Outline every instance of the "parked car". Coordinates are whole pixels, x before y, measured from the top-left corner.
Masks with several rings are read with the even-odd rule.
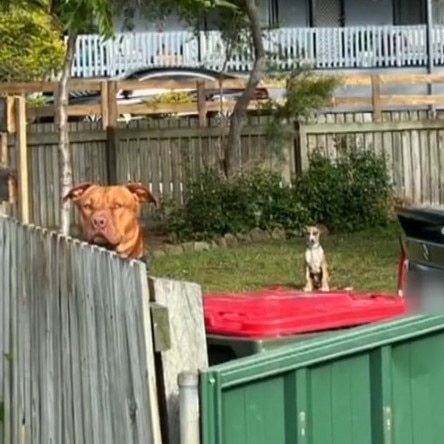
[[[398,293],[406,298],[406,301],[413,310],[437,312],[444,315],[443,283],[444,279],[444,207],[421,207],[404,208],[397,210],[397,216],[403,231],[401,238],[401,253],[398,272]]]
[[[200,80],[207,81],[229,80],[242,79],[242,77],[203,68],[181,67],[161,67],[157,68],[142,68],[119,77],[117,80],[135,80],[142,81],[152,79],[170,81],[176,81],[187,80],[196,81]],[[170,91],[168,88],[148,88],[139,90],[120,90],[117,94],[117,98],[118,104],[134,104],[141,103],[149,99],[157,97]],[[69,103],[73,105],[100,103],[101,97],[100,92],[83,91],[70,93],[69,99]],[[222,92],[222,100],[236,100],[243,92],[245,88],[240,87],[238,88],[224,88]],[[221,100],[221,93],[220,88],[212,88],[205,91],[207,101],[217,101]],[[257,88],[253,99],[260,100],[269,98],[269,91],[265,88]],[[197,88],[183,88],[174,92],[185,92],[191,96],[191,99],[197,101]],[[92,121],[98,120],[102,117],[94,114],[80,117],[81,120]],[[137,117],[126,115],[118,119],[128,121]],[[180,113],[180,115],[197,115],[197,106],[195,111]],[[47,104],[53,103],[53,96],[50,94],[47,94]]]

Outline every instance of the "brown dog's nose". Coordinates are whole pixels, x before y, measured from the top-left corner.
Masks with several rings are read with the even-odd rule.
[[[95,229],[103,229],[105,228],[107,224],[107,220],[104,216],[100,215],[94,215],[92,219],[92,224]]]

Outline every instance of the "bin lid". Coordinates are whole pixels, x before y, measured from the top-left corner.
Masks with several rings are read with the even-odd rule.
[[[243,337],[256,337],[267,338],[279,336],[306,333],[355,326],[403,315],[406,311],[404,299],[394,294],[340,290],[327,292],[316,292],[308,293],[283,287],[273,287],[245,293],[220,293],[206,294],[204,300],[204,312],[206,329],[207,333],[212,334]]]

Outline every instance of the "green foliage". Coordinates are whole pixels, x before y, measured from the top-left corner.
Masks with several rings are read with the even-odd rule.
[[[283,226],[295,229],[301,228],[302,215],[305,211],[294,198],[292,191],[289,187],[283,187],[279,175],[259,170],[254,170],[237,176],[230,180],[219,174],[216,170],[208,169],[187,185],[186,201],[183,207],[176,207],[170,202],[163,202],[161,210],[168,224],[169,231],[181,239],[206,239],[227,233],[243,233],[255,227],[266,229]]]
[[[292,72],[286,80],[286,94],[284,104],[275,105],[273,111],[273,117],[276,119],[286,119],[291,120],[310,117],[312,113],[323,107],[330,105],[332,100],[335,89],[339,86],[339,77],[322,75],[309,69],[304,68]]]
[[[354,146],[339,148],[339,154],[337,160],[332,160],[323,155],[321,151],[316,151],[312,154],[308,171],[296,180],[295,184],[301,204],[308,211],[312,222],[322,223],[332,230],[339,231],[353,231],[375,226],[384,225],[388,222],[388,205],[392,195],[391,183],[387,171],[384,157],[376,155],[373,151],[358,149]]]
[[[28,96],[26,99],[27,104],[32,107],[42,107],[46,105],[47,105],[48,101],[47,97],[46,97],[42,95],[30,95],[32,96]]]
[[[0,39],[2,43],[0,47],[0,81],[14,80],[18,81],[39,80],[47,78],[51,73],[59,71],[62,65],[65,52],[64,42],[59,30],[49,15],[43,11],[11,6],[8,10],[0,11]]]
[[[340,84],[338,76],[332,76],[320,75],[307,67],[294,70],[289,76],[285,78],[286,89],[285,96],[283,103],[272,100],[266,101],[261,108],[270,115],[271,119],[267,127],[267,140],[272,151],[279,155],[281,148],[289,139],[293,133],[288,131],[286,125],[310,118],[318,110],[331,104],[335,90]]]
[[[207,170],[188,183],[185,204],[181,207],[174,206],[171,201],[161,203],[161,213],[167,223],[170,232],[179,239],[207,239],[227,233],[244,233],[255,227],[270,230],[278,226],[290,233],[298,233],[306,223],[320,223],[335,231],[354,231],[369,227],[386,225],[388,218],[387,206],[391,196],[391,187],[385,164],[384,158],[366,150],[343,148],[338,158],[333,161],[317,150],[310,158],[308,170],[295,180],[290,186],[282,184],[280,176],[276,174],[259,170],[246,172],[228,180],[213,170]]]

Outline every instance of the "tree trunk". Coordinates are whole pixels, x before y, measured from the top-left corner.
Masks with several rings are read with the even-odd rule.
[[[244,0],[245,11],[250,23],[251,33],[254,51],[254,65],[245,89],[237,101],[230,119],[230,126],[229,133],[227,137],[224,152],[224,172],[228,179],[235,174],[240,164],[239,157],[241,145],[241,133],[244,126],[247,114],[248,106],[254,95],[256,88],[265,75],[266,69],[266,55],[263,40],[259,12],[255,0]]]
[[[68,114],[68,101],[69,97],[68,82],[71,76],[71,71],[74,57],[77,38],[77,33],[69,32],[68,35],[67,46],[64,63],[59,85],[58,101],[56,110],[57,116],[57,122],[59,137],[59,144],[60,168],[61,174],[60,179],[61,197],[66,196],[73,185],[71,155],[69,137]],[[61,233],[65,235],[69,235],[70,223],[70,200],[62,204],[60,217],[61,223]]]

